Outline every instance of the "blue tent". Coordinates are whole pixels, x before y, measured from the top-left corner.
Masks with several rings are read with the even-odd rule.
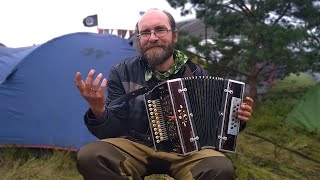
[[[82,97],[78,91],[74,83],[74,76],[77,71],[81,72],[84,79],[90,70],[95,68],[97,73],[102,72],[106,78],[112,66],[124,59],[137,55],[137,53],[130,44],[128,40],[122,39],[114,35],[102,35],[91,33],[72,33],[56,38],[38,46],[19,48],[14,48],[0,47],[0,146],[13,145],[27,147],[37,147],[64,148],[76,150],[86,143],[96,139],[87,129],[84,124],[83,116],[88,107],[87,103]]]

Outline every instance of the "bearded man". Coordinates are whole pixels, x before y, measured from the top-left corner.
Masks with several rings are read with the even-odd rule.
[[[140,55],[123,61],[113,67],[107,80],[100,72],[94,80],[95,69],[89,72],[85,81],[81,80],[81,75],[78,71],[75,76],[75,83],[82,96],[86,99],[90,107],[84,117],[84,121],[90,132],[101,140],[89,143],[80,149],[77,155],[77,165],[79,173],[87,180],[98,180],[102,179],[119,180],[131,179],[139,180],[151,174],[167,174],[178,180],[196,179],[200,180],[219,179],[234,179],[234,168],[232,162],[222,153],[212,149],[204,149],[185,156],[170,152],[154,151],[145,104],[142,95],[116,104],[111,103],[115,100],[142,87],[150,87],[170,79],[192,76],[203,76],[208,74],[203,69],[191,62],[183,52],[174,48],[178,38],[175,20],[170,13],[152,8],[144,14],[136,25],[136,32],[138,32],[137,45]],[[247,122],[251,116],[253,100],[247,96],[246,103],[241,104],[238,116],[241,121]],[[105,88],[109,94],[105,97]]]

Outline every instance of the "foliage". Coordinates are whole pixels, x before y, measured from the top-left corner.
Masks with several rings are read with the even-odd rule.
[[[305,74],[302,73],[298,74],[291,74],[287,76],[274,85],[270,90],[269,95],[274,95],[274,94],[283,92],[283,93],[287,92],[291,92],[290,96],[291,95],[294,96],[297,91],[304,92],[305,89],[315,85],[316,83],[317,82],[310,77],[312,76]]]
[[[294,80],[295,76],[291,76],[277,83],[277,87],[271,90],[268,94],[268,98],[264,100],[255,106],[253,117],[245,130],[239,135],[238,153],[229,155],[236,166],[237,179],[317,179],[320,175],[318,170],[320,167],[320,137],[306,130],[296,129],[285,122],[286,115],[291,111],[293,107],[303,95],[312,85],[298,78],[294,81],[297,87],[305,87],[301,89],[295,88],[288,91],[283,91],[286,87],[288,80]]]
[[[191,3],[193,8],[196,12],[197,18],[202,20],[207,26],[212,27],[219,34],[215,37],[201,37],[197,40],[193,39],[183,38],[181,43],[185,46],[191,45],[196,48],[198,54],[208,61],[207,69],[211,72],[216,72],[228,76],[245,76],[250,84],[250,93],[252,97],[256,97],[257,93],[257,84],[276,72],[278,76],[283,76],[289,73],[294,73],[309,70],[320,70],[320,65],[319,60],[320,54],[318,50],[320,45],[320,19],[318,18],[320,14],[320,1],[316,0],[227,0],[221,0],[207,1],[203,0],[167,0],[173,8],[181,7],[182,14],[190,13],[190,9],[185,6],[187,2]],[[207,39],[213,38],[213,43],[199,43],[203,39]]]

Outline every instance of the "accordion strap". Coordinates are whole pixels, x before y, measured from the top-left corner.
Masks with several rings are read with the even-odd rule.
[[[108,106],[110,106],[118,104],[124,101],[128,101],[128,100],[143,94],[147,93],[149,91],[149,87],[145,86],[143,87],[142,87],[139,89],[135,90],[120,97],[112,101],[111,102]]]

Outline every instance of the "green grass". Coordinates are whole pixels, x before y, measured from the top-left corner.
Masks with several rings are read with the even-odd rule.
[[[302,96],[307,89],[313,86],[315,82],[305,75],[298,76],[290,75],[290,76],[278,82],[270,91],[266,96],[265,100],[255,106],[253,116],[245,131],[240,133],[238,142],[238,155],[228,155],[233,161],[237,168],[237,179],[318,179],[320,176],[320,136],[316,134],[310,133],[306,130],[297,129],[293,127],[285,122],[286,116],[292,109]]]
[[[0,168],[1,180],[7,180],[44,179],[53,180],[57,179],[61,180],[78,179],[82,179],[76,170],[75,160],[73,152],[59,151],[51,151],[45,150],[40,152],[38,151],[31,151],[26,149],[18,148],[6,148],[1,151],[0,162]]]
[[[314,180],[319,179],[320,175],[320,162],[315,162],[320,160],[320,136],[304,130],[294,128],[285,122],[286,115],[288,114],[306,90],[316,83],[306,76],[298,76],[292,75],[278,82],[266,96],[265,100],[256,104],[254,108],[254,113],[252,118],[244,131],[240,133],[238,141],[237,154],[226,154],[233,162],[236,168],[236,173],[237,179],[242,180],[253,179],[260,180],[307,179]],[[75,158],[73,153],[61,151],[46,152],[44,156],[39,157],[38,155],[22,149],[14,148],[10,148],[1,152],[0,157],[0,179],[5,180],[28,179],[58,180],[75,180],[82,179],[76,169]],[[172,179],[165,175],[153,175],[145,178],[147,180]]]
[[[286,92],[303,91],[306,89],[304,88],[309,88],[309,87],[314,85],[317,83],[308,75],[303,73],[298,75],[294,74],[291,74],[286,77],[275,84],[271,89],[269,93],[274,94],[272,93],[277,93],[281,92],[286,93]]]

